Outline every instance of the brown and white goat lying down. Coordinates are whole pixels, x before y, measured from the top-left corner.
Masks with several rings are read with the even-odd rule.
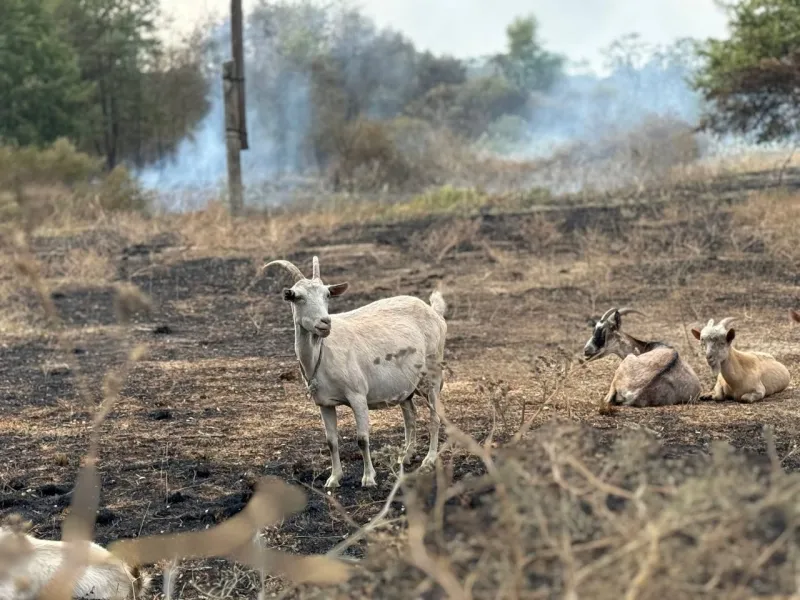
[[[593,323],[593,334],[584,347],[585,363],[614,353],[623,359],[616,371],[608,392],[601,402],[600,414],[611,413],[613,405],[621,405],[642,407],[671,405],[690,402],[698,398],[701,392],[701,385],[698,377],[691,367],[680,358],[678,351],[663,342],[639,340],[621,330],[621,317],[626,314],[641,313],[631,308],[611,308],[597,321]]]
[[[0,526],[0,599],[5,600],[35,600],[60,567],[65,557],[64,550],[65,542],[39,539],[21,531],[16,531],[6,526]],[[72,597],[89,600],[126,600],[143,597],[149,587],[150,580],[97,544],[90,543],[88,555],[88,564],[74,586]]]
[[[748,403],[756,402],[768,396],[784,390],[790,384],[790,375],[788,369],[771,355],[763,352],[749,352],[741,351],[733,347],[733,342],[736,336],[735,330],[729,327],[734,319],[728,316],[715,324],[712,318],[702,330],[692,328],[692,333],[704,349],[707,362],[716,378],[716,383],[712,393],[701,395],[701,400],[712,400],[721,401],[727,399]]]

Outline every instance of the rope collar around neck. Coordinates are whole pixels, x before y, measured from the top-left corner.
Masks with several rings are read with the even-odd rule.
[[[318,383],[316,379],[316,375],[320,365],[324,346],[322,339],[321,338],[318,356],[310,378],[306,374],[303,366],[302,361],[298,360],[300,367],[301,373],[307,388],[307,393],[309,397],[313,397],[318,388]]]

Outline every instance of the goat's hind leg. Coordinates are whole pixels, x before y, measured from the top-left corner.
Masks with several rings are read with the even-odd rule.
[[[416,445],[416,408],[413,401],[413,394],[401,403],[401,407],[404,423],[404,447],[403,464],[409,464],[414,454]]]
[[[337,416],[335,407],[322,406],[320,409],[321,416],[325,427],[326,438],[331,457],[332,467],[331,474],[325,484],[325,488],[334,488],[338,487],[342,476],[342,470],[339,453],[338,442]]]
[[[376,487],[376,481],[375,479],[376,473],[371,460],[369,444],[369,411],[366,397],[362,395],[356,395],[348,398],[353,411],[356,424],[357,434],[357,442],[362,455],[364,469],[361,483],[362,487]]]
[[[753,392],[746,393],[741,395],[738,401],[744,403],[752,403],[757,402],[761,400],[765,397],[766,389],[763,383],[759,383],[757,387]]]
[[[429,384],[426,388],[423,394],[427,401],[430,414],[428,426],[429,436],[429,448],[420,468],[428,468],[434,466],[438,452],[438,442],[441,420],[438,411],[440,407],[439,395],[443,386],[441,380],[437,379]]]

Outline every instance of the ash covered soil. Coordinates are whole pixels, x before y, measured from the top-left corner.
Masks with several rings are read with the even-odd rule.
[[[757,404],[715,403],[647,409],[622,409],[610,417],[596,414],[619,360],[612,357],[563,373],[565,361],[581,350],[590,333],[586,320],[612,306],[631,305],[651,316],[626,320],[623,327],[635,336],[672,342],[710,390],[713,380],[688,329],[712,318],[737,316],[738,346],[771,352],[788,366],[796,382],[800,371],[800,329],[789,324],[787,309],[800,307],[800,268],[791,258],[772,251],[773,239],[757,229],[737,229],[733,213],[746,202],[753,179],[669,190],[652,197],[608,198],[522,213],[434,217],[391,223],[349,225],[305,236],[280,256],[265,248],[236,254],[186,248],[178,231],[135,242],[114,231],[99,228],[85,235],[35,237],[35,248],[42,261],[66,248],[98,248],[114,265],[115,276],[96,285],[62,283],[51,295],[68,328],[69,349],[80,370],[62,367],[66,360],[50,334],[10,335],[2,341],[0,367],[0,445],[4,454],[0,476],[0,514],[19,512],[35,523],[35,535],[57,540],[93,415],[77,397],[78,374],[84,377],[93,402],[100,399],[104,373],[121,364],[134,343],[147,343],[149,355],[130,372],[120,401],[104,425],[100,451],[101,507],[95,532],[98,543],[145,534],[196,529],[220,522],[243,509],[259,476],[272,475],[307,488],[307,509],[267,531],[269,545],[297,553],[325,552],[354,530],[320,492],[331,467],[319,414],[306,395],[294,356],[291,312],[279,293],[289,279],[277,271],[255,280],[256,267],[273,258],[288,258],[307,273],[317,253],[325,282],[350,281],[350,291],[330,304],[333,313],[398,293],[428,297],[439,283],[449,305],[444,410],[456,426],[482,443],[493,429],[498,463],[519,465],[540,483],[508,486],[522,507],[533,496],[569,504],[569,510],[529,517],[538,527],[525,533],[524,559],[516,597],[563,597],[572,583],[595,599],[622,597],[631,583],[617,590],[605,569],[587,567],[620,550],[599,540],[637,531],[636,502],[602,491],[608,515],[593,506],[599,492],[559,481],[550,449],[576,441],[570,452],[601,480],[630,492],[646,477],[653,487],[676,486],[714,472],[713,448],[724,441],[746,459],[739,481],[755,492],[740,502],[762,503],[770,485],[759,486],[767,461],[764,425],[773,427],[776,451],[790,477],[799,468],[797,386]],[[446,502],[442,532],[431,531],[431,551],[449,555],[460,578],[485,569],[474,597],[492,597],[508,583],[503,570],[486,557],[498,502],[492,489],[457,494]],[[368,559],[350,587],[301,592],[314,597],[438,598],[444,593],[408,562],[386,558],[404,539],[402,492],[387,517],[395,522],[349,552]],[[770,531],[742,534],[754,547],[754,561],[780,542],[788,546],[771,552],[760,567],[776,574],[717,573],[711,564],[690,586],[669,588],[679,597],[787,594],[795,584],[781,569],[794,561],[795,515],[763,516],[760,503],[751,517]],[[371,444],[378,473],[378,488],[360,489],[361,464],[351,412],[340,409],[341,458],[346,476],[334,496],[355,522],[365,523],[378,512],[394,484],[391,449],[403,443],[400,409],[371,412]],[[186,563],[179,584],[180,598],[194,598],[226,588],[231,597],[253,597],[258,578],[220,561]],[[154,314],[125,328],[115,322],[112,286],[115,281],[131,281],[153,298]],[[454,482],[481,478],[486,470],[478,458],[450,447],[441,455]],[[592,547],[566,559],[540,521],[553,522],[551,535]],[[634,597],[654,597],[665,589],[656,567]],[[420,406],[416,468],[427,448],[426,408]],[[519,443],[503,448],[523,421],[534,415],[532,427]],[[36,315],[34,296],[22,289],[2,309],[22,302]],[[647,438],[646,451],[621,443],[630,436]],[[663,495],[649,505],[652,512],[673,510]],[[703,540],[672,542],[697,551]],[[268,591],[282,590],[282,581],[268,579]],[[632,466],[623,464],[631,455],[648,457]],[[662,552],[689,556],[680,545]],[[629,564],[632,582],[641,570]]]

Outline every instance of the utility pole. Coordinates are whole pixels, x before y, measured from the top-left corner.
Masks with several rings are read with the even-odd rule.
[[[227,169],[230,211],[233,216],[241,214],[243,207],[243,192],[240,154],[241,146],[239,123],[239,116],[238,87],[236,83],[234,61],[228,61],[223,64],[223,83],[227,161]]]
[[[238,95],[239,131],[240,132],[241,150],[245,150],[249,149],[246,123],[245,100],[245,76],[243,46],[243,23],[242,0],[231,0],[232,55],[235,65],[235,75],[237,83]]]
[[[223,64],[223,83],[229,198],[231,215],[240,215],[243,208],[243,192],[240,151],[248,149],[246,122],[244,78],[243,35],[243,21],[241,0],[231,0],[231,18],[232,60]]]

